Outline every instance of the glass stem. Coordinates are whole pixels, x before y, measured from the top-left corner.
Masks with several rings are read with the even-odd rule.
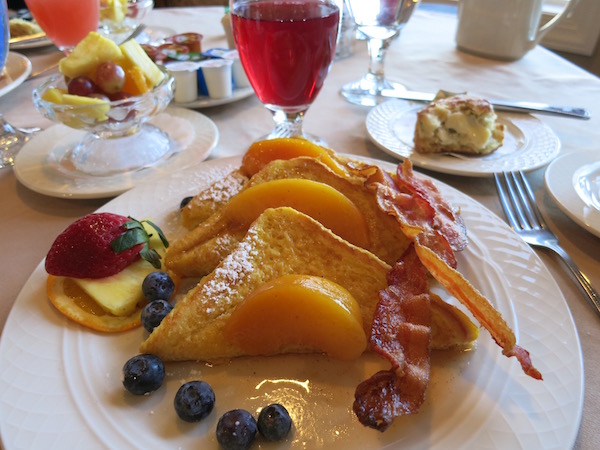
[[[367,43],[369,56],[370,58],[368,73],[375,78],[378,84],[383,83],[385,78],[384,69],[384,61],[387,49],[392,39],[381,40],[383,39],[370,38]]]
[[[16,129],[4,119],[0,113],[0,168],[13,166],[15,157],[22,145],[30,138],[20,131],[21,130]]]
[[[275,128],[270,135],[272,137],[295,137],[299,136],[304,137],[303,126],[303,119],[305,111],[289,113],[279,110],[273,112],[273,118],[275,122]]]

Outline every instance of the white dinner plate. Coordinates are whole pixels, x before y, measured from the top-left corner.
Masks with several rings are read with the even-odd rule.
[[[237,89],[233,89],[232,96],[221,98],[210,98],[207,96],[200,96],[195,100],[191,102],[179,102],[173,103],[178,106],[188,108],[205,108],[227,104],[241,100],[254,94],[253,88],[249,86]]]
[[[483,156],[453,156],[442,154],[424,154],[414,151],[413,144],[414,130],[416,122],[416,113],[423,105],[416,106],[409,102],[401,100],[389,100],[375,107],[368,114],[366,124],[368,133],[373,142],[386,152],[400,159],[409,158],[415,165],[429,170],[456,175],[479,177],[490,176],[497,172],[517,170],[528,171],[538,168],[550,162],[560,151],[560,141],[551,128],[535,117],[527,114],[497,113],[499,122],[506,125],[504,144],[491,154]]]
[[[564,213],[578,224],[600,238],[600,158],[591,151],[569,153],[561,156],[551,163],[545,173],[545,183],[551,195]]]
[[[458,191],[440,183],[441,191],[462,213],[470,234],[470,244],[458,257],[460,271],[493,302],[515,332],[520,345],[530,351],[534,365],[543,373],[543,382],[525,376],[515,358],[505,358],[487,332],[483,330],[473,352],[433,352],[431,378],[422,410],[414,416],[397,418],[384,434],[361,426],[351,410],[357,384],[384,366],[368,354],[353,362],[330,361],[319,355],[296,355],[244,358],[213,366],[196,363],[167,363],[165,385],[149,396],[135,397],[125,392],[121,382],[123,364],[136,353],[146,333],[143,329],[106,336],[75,325],[56,311],[46,298],[43,261],[34,271],[15,302],[6,323],[0,346],[0,431],[6,450],[31,449],[94,448],[136,448],[219,449],[214,433],[218,419],[229,409],[244,408],[255,414],[263,406],[277,401],[287,406],[295,423],[287,443],[267,445],[259,439],[253,448],[318,449],[501,449],[565,449],[573,447],[580,423],[583,398],[583,375],[581,347],[572,317],[558,285],[536,254],[493,213]],[[144,183],[106,204],[101,210],[140,218],[151,217],[172,240],[182,234],[178,209],[181,198],[194,194],[240,164],[240,157],[208,161],[151,183]],[[214,411],[200,423],[191,424],[178,420],[173,408],[173,397],[182,383],[199,378],[211,384],[217,397]],[[453,303],[446,292],[436,288],[438,293]],[[393,165],[380,163],[383,168],[393,170]]]
[[[29,59],[19,53],[9,52],[5,67],[5,75],[0,74],[0,97],[8,93],[17,87],[25,81],[31,72],[32,67]]]
[[[111,176],[95,176],[73,171],[66,171],[55,162],[69,149],[75,146],[83,137],[85,133],[60,124],[54,125],[33,137],[20,151],[15,158],[14,171],[17,178],[22,184],[34,191],[48,196],[78,199],[111,197],[122,193],[143,181],[154,180],[166,174],[175,172],[206,159],[218,141],[218,130],[214,122],[201,113],[183,108],[168,107],[165,111],[148,122],[165,132],[176,150],[165,159],[152,166],[139,170]]]

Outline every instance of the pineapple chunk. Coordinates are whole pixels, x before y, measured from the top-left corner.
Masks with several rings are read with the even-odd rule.
[[[43,100],[57,104],[80,106],[85,106],[77,110],[92,118],[97,119],[102,121],[107,119],[106,114],[109,110],[110,106],[108,102],[104,100],[96,98],[69,94],[66,90],[60,88],[52,87],[46,91],[42,97]]]
[[[94,72],[96,67],[100,64],[107,61],[118,61],[124,57],[121,50],[116,43],[96,32],[90,32],[73,50],[68,56],[60,60],[59,65],[59,69],[61,73],[69,78],[72,78],[83,75],[88,75]]]
[[[98,279],[83,279],[71,278],[78,285],[91,297],[107,312],[116,316],[126,316],[132,313],[136,309],[137,305],[143,298],[141,286],[145,276],[152,272],[157,270],[151,264],[144,260],[140,259],[127,267],[122,271],[112,276]],[[155,249],[163,258],[165,250],[159,237],[155,230],[145,223],[142,224],[150,236],[149,246]]]
[[[70,94],[63,94],[61,103],[66,105],[83,106],[77,111],[91,118],[101,121],[107,120],[106,113],[110,110],[110,105],[107,101],[97,98],[74,95]]]
[[[67,91],[61,88],[51,87],[43,94],[42,99],[45,101],[53,103],[60,104],[64,103],[63,98],[64,94],[67,94]]]
[[[131,39],[120,45],[121,52],[133,67],[137,66],[141,70],[151,86],[153,87],[159,84],[164,79],[164,74],[146,53],[137,41]]]
[[[100,5],[100,20],[110,20],[116,22],[120,22],[124,20],[126,16],[128,8],[127,5],[127,0],[101,0]]]

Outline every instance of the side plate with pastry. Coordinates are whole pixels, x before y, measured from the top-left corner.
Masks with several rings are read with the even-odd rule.
[[[414,138],[418,112],[424,109],[424,105],[401,100],[389,100],[372,109],[366,119],[367,132],[372,141],[385,152],[400,159],[410,158],[415,166],[438,172],[473,177],[483,177],[492,176],[494,172],[517,170],[530,171],[545,165],[557,156],[560,149],[560,141],[552,129],[535,116],[522,114],[498,113],[496,122],[504,127],[504,138],[501,146],[490,153],[477,155],[467,155],[463,153],[422,153],[415,150]]]

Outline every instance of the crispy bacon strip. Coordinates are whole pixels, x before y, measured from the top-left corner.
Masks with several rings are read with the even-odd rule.
[[[435,211],[432,228],[439,231],[448,241],[453,250],[459,251],[465,248],[468,244],[467,231],[461,216],[455,212],[442,196],[433,181],[423,178],[415,176],[412,168],[412,164],[409,159],[405,159],[401,165],[398,165],[395,182],[398,187],[427,202]]]
[[[355,400],[353,409],[361,424],[383,431],[390,425],[395,417],[417,412],[424,400],[430,372],[429,346],[431,337],[430,323],[431,319],[429,290],[426,270],[419,260],[412,245],[388,274],[388,288],[381,291],[372,326],[370,340],[370,349],[386,358],[391,364],[391,369],[378,372],[368,379],[359,384],[355,392]]]
[[[424,244],[429,246],[434,251],[452,267],[456,269],[457,263],[454,253],[447,239],[439,232],[433,228],[433,220],[435,216],[435,210],[428,202],[421,197],[403,193],[386,183],[377,185],[377,199],[379,207],[383,210],[394,216],[400,224],[405,235],[415,240],[417,236],[425,234],[428,240]]]
[[[416,251],[421,261],[429,271],[445,288],[468,308],[483,327],[487,329],[507,357],[515,356],[526,374],[536,379],[542,379],[541,373],[533,366],[528,352],[516,344],[516,339],[513,332],[500,315],[484,296],[480,293],[455,269],[457,265],[452,249],[463,249],[467,244],[466,230],[460,215],[456,214],[443,198],[434,184],[427,180],[416,177],[412,170],[412,163],[407,158],[397,169],[395,178],[382,171],[365,170],[369,175],[368,186],[372,189],[376,189],[379,207],[398,219],[406,236],[416,242]]]
[[[442,284],[447,291],[465,305],[483,327],[487,329],[495,341],[502,349],[502,353],[508,357],[515,356],[521,365],[524,372],[532,378],[542,380],[542,375],[533,365],[528,352],[516,344],[516,339],[514,333],[504,320],[501,315],[479,291],[474,287],[457,271],[448,266],[437,254],[426,246],[421,244],[418,238],[415,244],[415,250],[421,262],[436,280]]]

